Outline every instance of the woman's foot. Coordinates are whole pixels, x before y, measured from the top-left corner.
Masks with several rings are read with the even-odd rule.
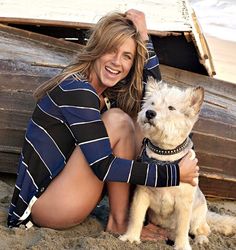
[[[168,230],[162,228],[155,225],[151,223],[150,223],[143,227],[141,234],[141,240],[148,241],[155,241],[168,240]]]
[[[118,221],[113,218],[112,216],[109,216],[108,222],[106,228],[106,230],[105,231],[116,235],[120,235],[125,233],[127,228],[127,220],[122,220]]]

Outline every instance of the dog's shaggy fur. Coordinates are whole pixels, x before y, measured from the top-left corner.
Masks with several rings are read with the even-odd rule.
[[[231,234],[236,232],[235,218],[216,215],[212,216],[208,211],[206,200],[198,186],[193,187],[189,184],[182,183],[178,186],[172,187],[155,188],[142,186],[138,186],[135,192],[131,208],[129,225],[126,233],[119,238],[124,241],[128,240],[132,242],[140,243],[140,236],[146,212],[148,211],[148,220],[154,224],[171,230],[171,237],[175,244],[175,249],[180,249],[187,250],[191,249],[188,237],[189,233],[193,234],[197,243],[207,243],[210,232],[210,228],[207,221],[211,218],[210,223],[214,229],[225,234]],[[155,145],[163,149],[170,150],[175,148],[188,138],[193,126],[197,120],[204,97],[204,89],[200,87],[183,90],[176,87],[171,87],[163,83],[158,83],[153,79],[149,79],[144,103],[138,117],[138,122],[145,136]],[[190,138],[188,144],[182,151],[172,155],[161,155],[154,152],[149,148],[145,146],[146,153],[148,157],[162,161],[175,161],[181,159],[192,147],[192,142]],[[228,223],[227,228],[223,228],[224,223],[224,219],[228,219]],[[195,179],[196,183],[198,183],[198,178]]]

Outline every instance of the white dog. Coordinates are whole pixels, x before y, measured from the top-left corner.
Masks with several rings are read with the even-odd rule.
[[[178,186],[157,188],[138,186],[135,192],[131,208],[129,225],[126,233],[120,237],[120,240],[140,243],[140,235],[147,210],[148,212],[148,220],[154,224],[171,230],[171,237],[175,244],[175,249],[190,250],[191,248],[188,237],[189,233],[194,234],[196,242],[203,243],[207,243],[210,230],[208,223],[216,230],[225,234],[231,234],[236,232],[236,219],[227,215],[223,217],[219,215],[210,216],[205,198],[198,186],[193,187],[189,184],[183,183]],[[156,83],[154,79],[149,79],[144,103],[141,110],[138,115],[138,122],[145,136],[142,160],[147,161],[158,161],[159,164],[177,161],[181,159],[191,149],[193,145],[191,140],[188,136],[197,120],[204,97],[204,89],[200,87],[183,90],[176,87],[171,87],[163,83]],[[196,183],[198,183],[198,178],[195,179]]]

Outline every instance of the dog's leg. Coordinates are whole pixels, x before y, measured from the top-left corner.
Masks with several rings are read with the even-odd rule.
[[[209,243],[208,236],[211,230],[207,222],[207,212],[208,210],[206,200],[203,194],[199,188],[198,188],[194,199],[192,216],[191,220],[190,233],[194,235],[195,237],[195,242],[200,243],[198,244]]]
[[[123,235],[119,237],[122,241],[130,241],[131,243],[135,242],[139,244],[141,242],[140,239],[141,232],[143,225],[144,220],[146,213],[147,210],[150,204],[150,202],[148,194],[139,187],[138,186],[137,190],[134,195],[133,201],[131,206],[130,217],[127,232]]]
[[[208,236],[209,235],[211,231],[209,226],[206,221],[202,221],[202,222],[199,226],[197,230],[195,236],[196,234],[195,242],[199,244],[205,244],[209,243]]]
[[[191,216],[192,212],[192,200],[189,196],[188,200],[186,197],[182,196],[182,200],[180,196],[181,201],[180,199],[177,203],[176,201],[177,222],[176,232],[175,243],[175,250],[190,250],[192,249],[190,245],[188,236],[190,225]]]

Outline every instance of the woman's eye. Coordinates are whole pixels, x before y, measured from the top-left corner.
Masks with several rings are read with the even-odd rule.
[[[128,60],[132,60],[131,56],[129,55],[125,55],[124,57]]]
[[[168,109],[172,111],[175,110],[177,110],[172,106],[168,106]]]

